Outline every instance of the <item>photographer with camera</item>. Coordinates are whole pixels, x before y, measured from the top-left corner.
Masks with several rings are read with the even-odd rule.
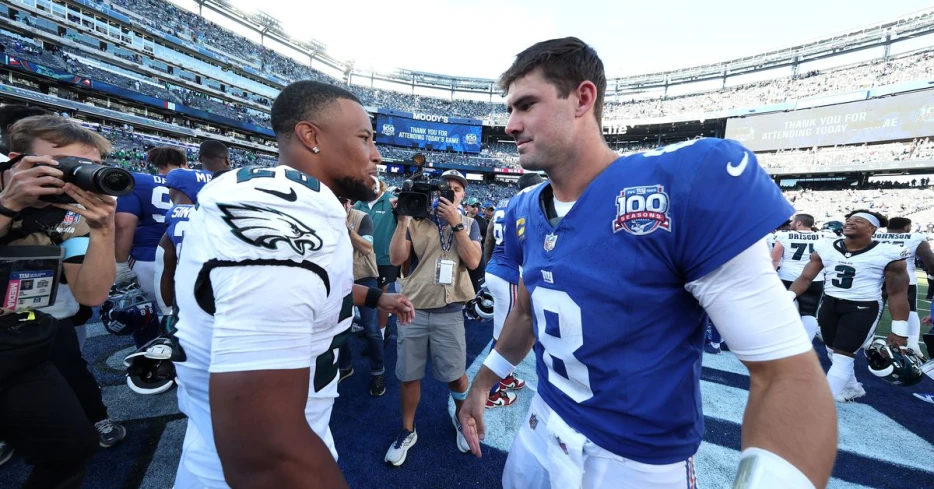
[[[463,304],[476,296],[468,271],[477,268],[481,259],[480,230],[475,220],[461,213],[460,204],[464,196],[467,181],[457,170],[448,170],[441,175],[441,183],[406,182],[396,204],[398,222],[390,246],[390,258],[393,265],[400,265],[413,255],[417,263],[404,281],[402,291],[411,301],[415,308],[415,319],[407,326],[398,330],[396,374],[401,383],[402,430],[389,448],[385,460],[397,466],[404,464],[408,451],[417,440],[414,418],[420,398],[420,380],[424,375],[429,351],[435,379],[448,383],[456,407],[453,422],[457,431],[456,438],[459,450],[466,453],[470,450],[456,417],[466,396],[468,385],[466,374],[466,343],[464,325]],[[435,192],[438,196],[436,204],[428,208]]]
[[[22,454],[34,468],[24,487],[80,487],[88,464],[98,445],[111,446],[125,436],[125,429],[110,422],[100,397],[100,389],[81,357],[74,329],[69,320],[82,304],[96,307],[106,299],[116,273],[113,257],[115,200],[104,192],[132,190],[128,172],[98,164],[111,145],[100,136],[58,116],[36,116],[17,122],[10,137],[10,161],[0,166],[0,243],[6,256],[15,257],[3,260],[7,292],[0,317],[0,438]],[[21,280],[25,275],[35,280]]]

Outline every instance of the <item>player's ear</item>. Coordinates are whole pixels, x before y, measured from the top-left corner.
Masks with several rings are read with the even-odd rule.
[[[296,138],[310,153],[314,147],[315,148],[319,146],[319,138],[321,130],[318,126],[308,121],[299,121],[296,125],[293,132],[293,138]]]
[[[594,83],[588,80],[585,80],[579,84],[576,90],[577,100],[577,106],[575,109],[575,117],[583,117],[592,109],[597,99],[597,89]]]

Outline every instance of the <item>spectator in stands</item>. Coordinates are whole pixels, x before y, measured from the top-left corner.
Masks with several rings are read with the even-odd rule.
[[[457,170],[449,170],[440,175],[454,192],[454,201],[439,196],[437,207],[423,220],[400,215],[389,247],[391,262],[398,267],[413,255],[417,263],[405,282],[402,292],[410,299],[415,308],[415,319],[407,326],[398,330],[396,375],[402,383],[401,388],[402,428],[386,454],[385,460],[396,466],[403,464],[409,450],[417,440],[415,417],[421,394],[421,379],[424,375],[429,354],[435,379],[448,384],[455,406],[454,424],[457,430],[456,439],[459,450],[465,453],[470,450],[456,417],[467,394],[468,383],[466,375],[466,340],[464,327],[463,304],[475,297],[468,271],[477,268],[481,260],[480,231],[476,221],[460,212],[459,207],[468,182]]]
[[[9,153],[10,137],[14,124],[20,120],[31,116],[50,115],[51,112],[42,108],[38,107],[16,104],[0,105],[0,162],[8,161],[7,153]]]

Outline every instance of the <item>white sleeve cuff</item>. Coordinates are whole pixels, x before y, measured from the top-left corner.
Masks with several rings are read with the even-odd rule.
[[[691,292],[708,314],[729,347],[741,361],[766,361],[789,357],[809,351],[812,347],[797,310],[774,270],[767,248],[762,241],[756,243],[717,269],[701,278],[687,284],[686,289]]]

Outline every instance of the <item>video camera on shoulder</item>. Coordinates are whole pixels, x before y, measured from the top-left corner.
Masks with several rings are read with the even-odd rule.
[[[130,194],[135,187],[135,181],[131,173],[125,169],[99,164],[89,159],[78,157],[60,157],[56,159],[58,166],[53,166],[63,172],[62,180],[66,183],[70,183],[83,190],[117,197]],[[76,202],[66,194],[44,196],[40,199],[45,202],[70,204]],[[1,172],[10,168],[24,157],[35,155],[21,154],[5,163],[0,169]]]
[[[415,218],[424,218],[428,216],[433,199],[434,192],[438,192],[439,196],[444,198],[451,202],[455,199],[454,192],[445,180],[431,180],[428,176],[419,173],[403,182],[402,189],[398,194],[396,213],[402,216],[409,216]]]

